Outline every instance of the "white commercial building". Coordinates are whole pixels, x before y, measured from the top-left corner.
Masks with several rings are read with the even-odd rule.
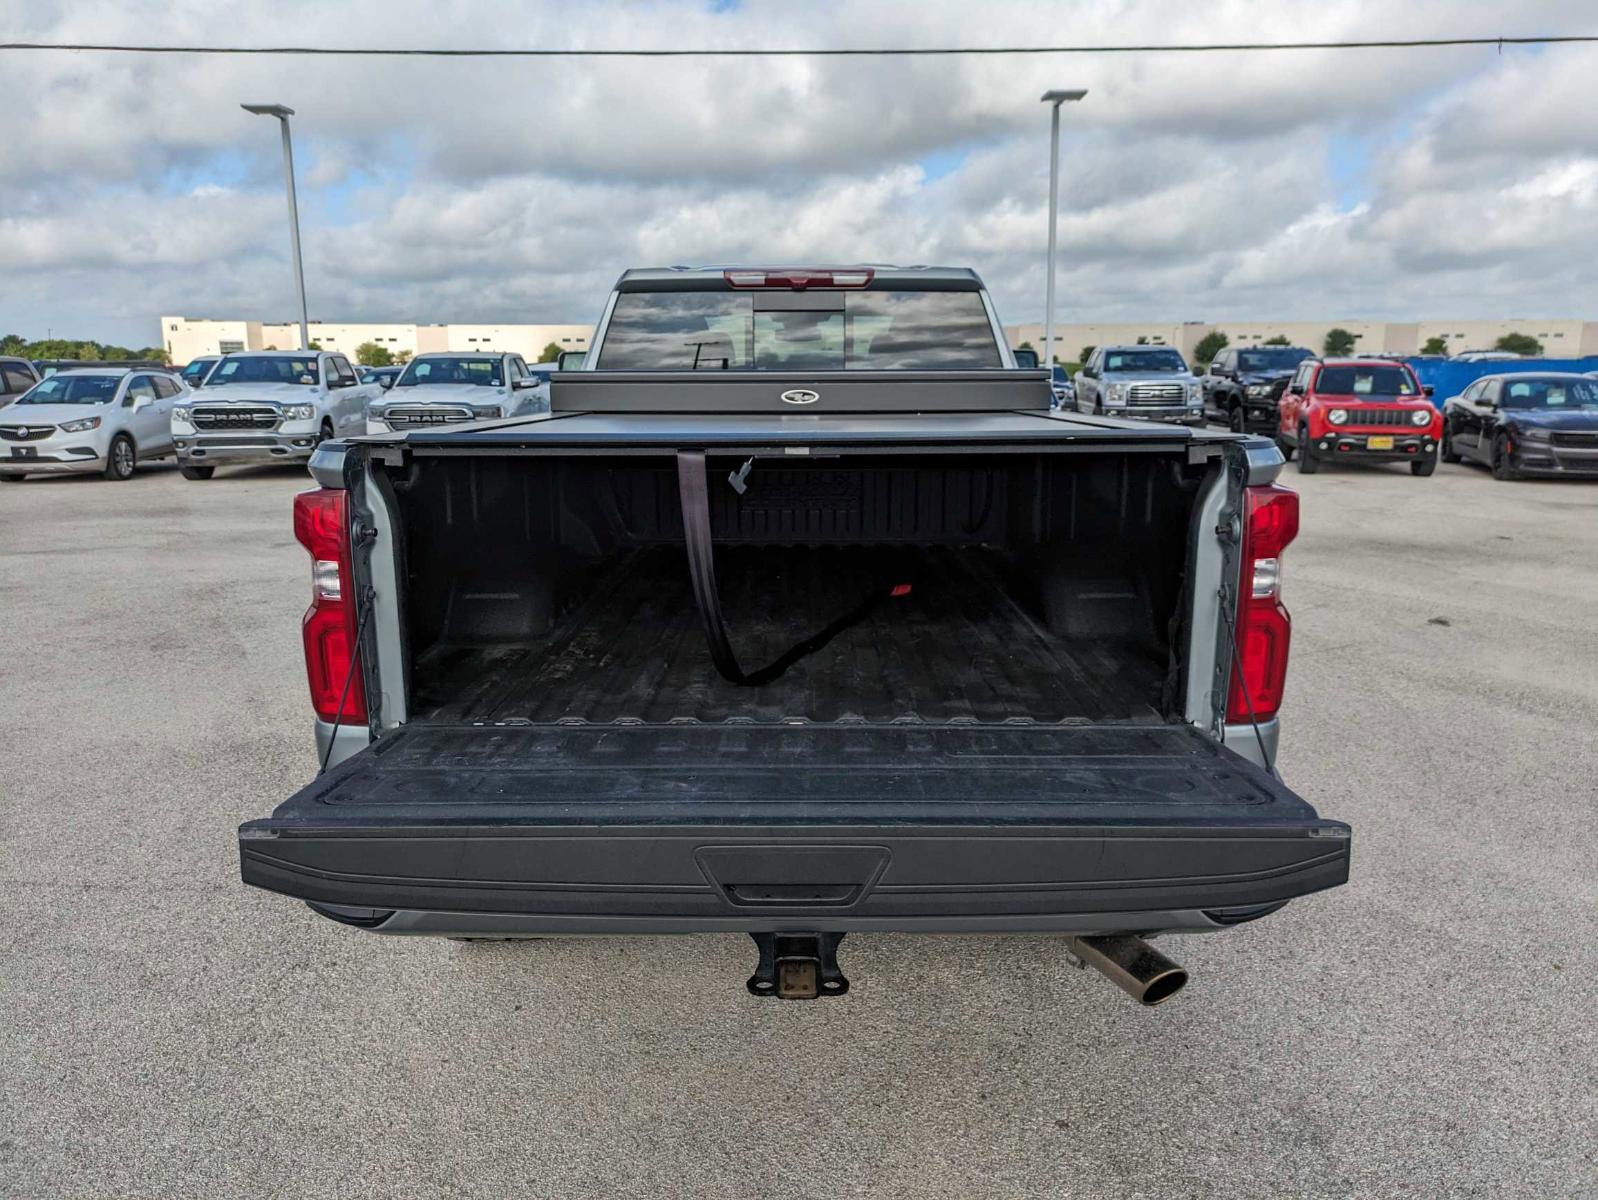
[[[406,356],[435,351],[497,351],[517,353],[531,361],[539,358],[546,346],[553,344],[564,350],[587,350],[594,326],[583,324],[390,324],[311,321],[308,327],[311,340],[323,349],[341,351],[353,357],[358,347],[369,342]],[[162,316],[162,342],[172,363],[181,365],[200,355],[243,350],[301,349],[298,323],[269,322]]]
[[[1354,336],[1355,353],[1412,355],[1427,352],[1453,355],[1466,350],[1491,349],[1500,337],[1518,332],[1537,338],[1547,357],[1570,358],[1598,355],[1598,323],[1569,318],[1532,318],[1528,319],[1395,322],[1352,320],[1193,322],[1134,322],[1057,324],[1055,329],[1056,357],[1065,362],[1079,361],[1083,348],[1140,343],[1173,346],[1190,358],[1199,341],[1216,330],[1225,334],[1231,347],[1249,347],[1279,338],[1293,345],[1321,351],[1328,331],[1339,327]],[[1042,353],[1044,338],[1041,323],[1008,325],[1005,330],[1012,347],[1027,343]]]

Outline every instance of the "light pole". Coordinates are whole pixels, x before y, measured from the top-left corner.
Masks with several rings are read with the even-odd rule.
[[[298,300],[301,350],[308,350],[310,345],[297,207],[289,117],[295,111],[281,104],[242,104],[242,108],[252,114],[275,117],[280,121],[288,202],[291,246]]]
[[[1087,93],[1085,89],[1075,90],[1049,90],[1042,95],[1041,101],[1051,104],[1050,178],[1048,260],[1044,341],[1044,366],[1052,372],[1054,362],[1053,341],[1055,302],[1056,254],[1058,197],[1058,172],[1060,109],[1063,102],[1081,101]]]

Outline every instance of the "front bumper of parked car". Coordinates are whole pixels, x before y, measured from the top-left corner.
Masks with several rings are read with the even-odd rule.
[[[99,429],[75,433],[57,429],[48,436],[25,441],[0,440],[0,474],[17,474],[36,475],[98,473],[105,469],[110,433],[103,425]]]
[[[308,461],[317,444],[318,428],[316,418],[281,422],[275,429],[237,429],[218,431],[203,431],[174,419],[172,430],[175,450],[181,465],[190,466]]]
[[[1107,415],[1196,426],[1204,425],[1205,419],[1202,408],[1198,406],[1157,406],[1142,404],[1106,404],[1103,411]]]
[[[1598,433],[1559,431],[1550,438],[1534,440],[1521,433],[1513,439],[1513,463],[1524,474],[1549,476],[1598,477]]]
[[[1323,458],[1353,458],[1376,461],[1398,461],[1422,458],[1436,452],[1438,440],[1430,430],[1403,431],[1389,430],[1374,432],[1329,429],[1313,440],[1315,451]]]

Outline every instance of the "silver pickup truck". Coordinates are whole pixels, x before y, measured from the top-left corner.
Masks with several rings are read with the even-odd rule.
[[[1274,767],[1291,627],[1279,590],[1281,556],[1297,532],[1297,496],[1276,484],[1282,456],[1265,438],[1052,410],[1049,374],[1015,367],[982,283],[967,269],[801,268],[629,270],[612,294],[583,367],[553,376],[551,413],[328,443],[310,464],[319,487],[297,497],[294,528],[314,561],[304,644],[323,773],[238,836],[244,882],[303,900],[325,918],[378,933],[482,938],[743,931],[757,943],[751,994],[808,999],[847,991],[836,948],[850,931],[1054,933],[1144,1004],[1169,998],[1187,977],[1148,938],[1231,929],[1347,879],[1351,833],[1287,789]]]
[[[1154,345],[1100,347],[1094,350],[1075,378],[1075,403],[1079,412],[1200,425],[1204,423],[1202,383],[1190,370],[1180,353],[1173,348]]]

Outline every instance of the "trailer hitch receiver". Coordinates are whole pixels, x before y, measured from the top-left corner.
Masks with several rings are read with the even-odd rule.
[[[842,995],[849,990],[849,982],[838,967],[836,950],[844,935],[840,933],[751,933],[760,955],[755,973],[746,982],[751,995],[792,1000],[803,1000]]]

